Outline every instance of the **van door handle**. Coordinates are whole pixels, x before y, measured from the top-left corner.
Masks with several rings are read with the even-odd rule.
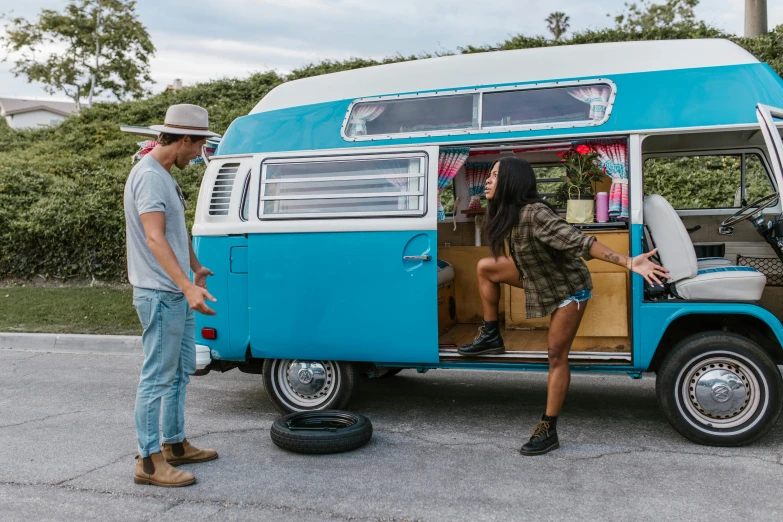
[[[404,255],[403,260],[414,260],[429,261],[432,259],[430,255],[420,255],[418,256],[405,256]]]

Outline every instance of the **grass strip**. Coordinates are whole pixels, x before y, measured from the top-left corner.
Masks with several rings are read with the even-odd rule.
[[[140,323],[132,304],[132,287],[65,287],[59,288],[26,286],[24,287],[0,287],[0,332],[53,333],[124,335],[141,335]]]

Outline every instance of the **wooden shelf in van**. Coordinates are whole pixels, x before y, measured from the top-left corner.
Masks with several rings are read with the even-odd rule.
[[[629,335],[628,307],[630,287],[628,269],[601,260],[595,259],[586,262],[594,284],[593,297],[588,303],[587,310],[577,333],[577,337],[625,337]],[[550,317],[535,319],[527,319],[525,312],[525,294],[523,289],[511,288],[505,294],[505,310],[506,328],[535,329],[548,329]],[[585,231],[585,234],[595,236],[599,241],[615,251],[622,253],[629,253],[629,234],[626,229],[616,231]]]
[[[461,210],[461,213],[465,215],[470,216],[482,215],[486,214],[486,209],[483,208],[481,209],[465,210]]]

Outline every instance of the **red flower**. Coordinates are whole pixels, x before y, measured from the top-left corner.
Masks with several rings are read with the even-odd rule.
[[[586,145],[582,144],[578,146],[575,149],[578,154],[582,155],[587,154],[590,152],[590,148]]]
[[[557,154],[558,157],[563,157],[566,153],[566,151],[562,151],[558,153]]]

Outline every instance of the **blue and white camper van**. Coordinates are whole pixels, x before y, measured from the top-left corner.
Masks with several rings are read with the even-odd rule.
[[[783,383],[777,365],[783,364],[783,230],[779,192],[783,185],[781,129],[783,81],[773,70],[733,43],[721,40],[687,40],[569,46],[442,57],[341,72],[284,83],[269,93],[249,114],[234,121],[211,158],[200,191],[193,230],[194,247],[201,262],[216,273],[208,282],[217,316],[197,315],[197,344],[201,368],[261,373],[267,394],[285,412],[347,407],[361,375],[390,376],[402,369],[547,370],[547,319],[526,319],[523,289],[504,287],[501,307],[506,354],[473,359],[460,358],[455,348],[471,341],[482,318],[476,275],[476,262],[489,253],[481,238],[483,170],[496,159],[513,154],[529,160],[546,190],[561,175],[558,154],[584,143],[597,150],[609,177],[599,190],[610,193],[610,222],[574,224],[614,249],[634,255],[658,247],[660,262],[672,272],[664,288],[646,287],[642,278],[614,265],[589,260],[595,290],[569,358],[574,371],[624,373],[634,377],[656,371],[658,398],[667,418],[683,436],[704,444],[739,445],[756,440],[773,427],[783,407]]]

